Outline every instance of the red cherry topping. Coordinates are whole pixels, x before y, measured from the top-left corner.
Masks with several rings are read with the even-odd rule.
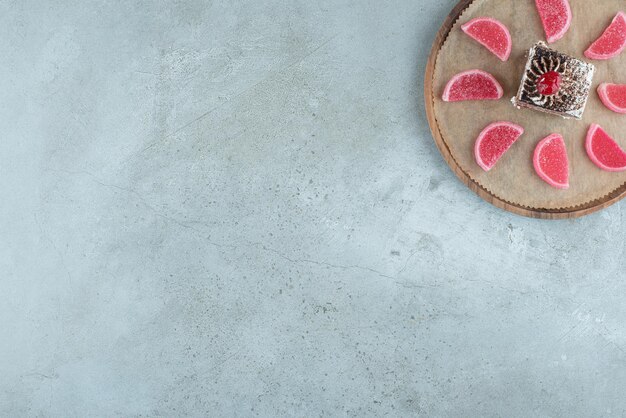
[[[546,96],[550,96],[556,94],[559,90],[561,85],[562,77],[558,72],[554,71],[550,71],[542,75],[538,80],[536,84],[539,93]]]

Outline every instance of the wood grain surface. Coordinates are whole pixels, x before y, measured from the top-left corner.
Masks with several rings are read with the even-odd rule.
[[[474,0],[461,0],[450,12],[437,34],[430,53],[426,68],[424,87],[425,106],[427,117],[434,140],[444,159],[460,180],[483,199],[497,207],[519,215],[533,218],[554,220],[559,219],[569,219],[581,217],[602,210],[626,197],[626,184],[603,198],[583,205],[570,208],[554,210],[550,209],[539,209],[511,203],[503,200],[494,195],[473,180],[459,165],[455,160],[439,128],[435,115],[433,78],[437,59],[439,52],[455,23],[463,11],[471,4]]]

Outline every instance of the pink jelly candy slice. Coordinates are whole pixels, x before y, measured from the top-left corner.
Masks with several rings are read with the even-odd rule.
[[[503,94],[503,89],[496,79],[489,73],[479,70],[470,70],[456,75],[447,83],[442,97],[443,101],[450,102],[481,100],[496,100],[502,98]]]
[[[538,143],[534,153],[533,163],[536,172],[540,178],[553,187],[560,189],[565,189],[569,188],[569,165],[568,158],[564,141],[561,135],[557,134],[552,134]]]
[[[552,43],[562,38],[566,33],[571,25],[572,17],[571,9],[568,0],[535,0],[536,6],[542,22],[548,43]]]
[[[483,170],[487,171],[491,170],[500,159],[519,138],[524,133],[524,129],[520,126],[507,122],[495,122],[486,127],[481,133],[477,139],[475,145],[475,158],[477,163]]]
[[[606,83],[602,83],[598,88],[598,93],[601,100],[607,108],[617,113],[626,114],[626,85],[622,85]]]
[[[484,46],[502,61],[507,61],[511,53],[512,45],[511,35],[507,27],[499,21],[495,19],[486,17],[481,17],[472,20],[461,26],[461,29],[472,38]]]
[[[591,160],[600,168],[606,171],[615,172],[626,171],[626,154],[618,144],[597,124],[592,124],[589,130],[586,139],[586,151]]]
[[[593,43],[585,53],[588,58],[599,60],[604,60],[612,58],[620,54],[626,47],[626,14],[623,12],[619,12],[615,17],[609,26],[600,37],[600,38]]]

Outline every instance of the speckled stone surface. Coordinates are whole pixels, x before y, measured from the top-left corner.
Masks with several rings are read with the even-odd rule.
[[[455,0],[327,1],[274,0],[98,1],[7,1],[0,3],[1,56],[0,231],[0,417],[66,417],[285,416],[554,417],[625,416],[626,373],[625,231],[621,204],[582,220],[558,222],[527,220],[490,207],[462,185],[443,162],[431,138],[422,105],[422,75],[432,39]]]

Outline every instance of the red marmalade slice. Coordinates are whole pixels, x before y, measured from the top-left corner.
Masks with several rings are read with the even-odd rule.
[[[539,142],[535,150],[533,163],[536,173],[547,183],[551,186],[560,189],[565,189],[569,188],[569,165],[567,153],[564,141],[561,135],[557,134],[552,134]]]
[[[442,98],[444,102],[450,102],[484,100],[497,100],[503,97],[503,90],[499,82],[490,74],[481,70],[471,70],[457,74],[446,84]]]
[[[626,171],[626,154],[613,138],[611,138],[598,124],[593,124],[589,129],[586,140],[586,150],[589,157],[596,166],[606,171],[615,172]]]
[[[547,43],[553,43],[562,38],[567,32],[571,24],[572,18],[572,12],[568,0],[534,0],[546,34]]]
[[[485,47],[502,61],[507,61],[511,53],[512,47],[512,41],[510,33],[507,27],[502,23],[495,19],[487,17],[481,17],[472,20],[461,26],[461,29],[469,36]]]
[[[609,26],[600,37],[600,38],[593,43],[585,53],[588,58],[599,60],[606,60],[614,57],[620,54],[626,47],[626,14],[623,12],[619,12],[615,17]]]
[[[480,134],[475,143],[475,158],[477,163],[483,170],[488,171],[492,169],[500,159],[520,137],[525,132],[522,127],[509,122],[495,122],[486,127]]]

